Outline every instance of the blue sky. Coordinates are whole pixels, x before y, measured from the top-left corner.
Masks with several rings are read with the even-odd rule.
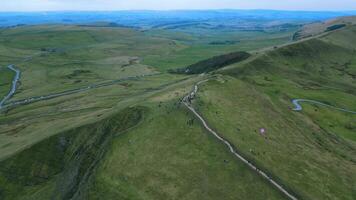
[[[356,10],[356,0],[1,0],[0,11],[39,11],[62,10],[133,10],[159,10],[182,9],[263,9],[292,10]]]

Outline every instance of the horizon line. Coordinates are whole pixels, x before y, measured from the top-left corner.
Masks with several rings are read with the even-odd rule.
[[[89,10],[91,9],[85,10],[87,9],[79,10],[17,10],[1,11],[0,9],[0,13],[28,13],[49,12],[121,12],[125,11],[138,12],[168,12],[187,11],[269,11],[290,12],[327,12],[331,13],[350,12],[355,12],[356,15],[356,9],[354,10],[307,10],[295,9],[297,10],[289,9],[252,9],[254,8],[248,9],[241,9],[237,8],[233,9],[229,8],[219,8],[217,9],[120,9],[110,10],[104,9],[100,10]]]

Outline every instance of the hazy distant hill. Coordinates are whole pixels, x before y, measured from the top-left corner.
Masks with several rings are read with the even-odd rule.
[[[334,19],[329,20],[324,22],[319,22],[313,23],[306,25],[300,30],[294,34],[293,39],[297,40],[309,37],[315,36],[322,33],[331,31],[346,27],[347,26],[356,24],[356,17],[354,16],[350,16],[348,17],[342,17]]]
[[[127,11],[105,12],[32,12],[28,13],[18,12],[0,13],[0,26],[13,26],[21,24],[32,24],[55,23],[62,23],[66,24],[79,23],[87,23],[99,21],[105,21],[118,23],[122,25],[133,25],[143,27],[150,27],[180,21],[178,22],[197,21],[209,21],[211,20],[223,22],[236,21],[236,19],[245,20],[268,20],[297,21],[309,21],[324,20],[340,16],[354,15],[356,12],[318,12],[296,11],[285,11],[263,10],[210,10],[208,11]]]

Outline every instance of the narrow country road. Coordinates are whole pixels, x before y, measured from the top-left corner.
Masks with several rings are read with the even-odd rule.
[[[20,70],[17,69],[13,66],[15,65],[8,65],[7,68],[15,72],[15,75],[13,79],[11,88],[9,92],[0,102],[0,109],[2,109],[6,101],[7,101],[13,96],[16,91],[17,87],[17,84],[20,78],[20,74],[21,74]]]
[[[153,76],[161,74],[162,73],[157,73],[144,75],[140,75],[127,77],[115,80],[108,81],[103,83],[93,84],[83,87],[75,89],[65,91],[57,93],[52,93],[40,96],[30,97],[25,99],[13,101],[9,101],[16,91],[18,80],[19,82],[21,72],[13,66],[15,65],[11,63],[8,67],[8,68],[13,71],[17,73],[16,74],[13,80],[11,89],[9,93],[0,101],[0,111],[6,108],[7,109],[16,106],[28,104],[44,100],[47,100],[67,95],[69,95],[86,91],[93,89],[99,88],[116,84],[124,81],[133,80],[137,80],[140,78]],[[25,57],[22,62],[26,62],[30,61],[34,57],[40,55],[49,54],[47,53],[40,52],[30,56]]]
[[[47,100],[63,96],[69,95],[86,91],[94,89],[108,86],[116,84],[124,81],[133,80],[137,80],[140,78],[154,76],[159,74],[161,73],[156,73],[154,74],[133,76],[115,80],[97,84],[91,84],[91,85],[75,89],[65,91],[57,93],[54,93],[40,96],[30,97],[25,99],[9,102],[5,102],[9,100],[12,95],[11,95],[7,98],[3,100],[3,104],[0,106],[0,110],[6,108],[10,108],[16,106],[28,104],[40,101]]]
[[[294,195],[289,192],[280,184],[276,181],[272,179],[272,178],[249,161],[241,155],[235,151],[235,150],[231,144],[217,133],[208,126],[208,125],[202,116],[192,107],[191,102],[195,97],[195,96],[198,91],[198,86],[202,83],[207,81],[209,80],[203,80],[205,81],[201,81],[195,85],[193,91],[183,98],[182,102],[201,122],[205,128],[207,130],[228,147],[231,153],[247,165],[253,170],[255,171],[264,178],[281,192],[286,195],[289,199],[293,200],[297,200],[297,199]]]
[[[344,108],[340,108],[330,105],[320,102],[314,100],[302,99],[296,99],[292,100],[292,102],[294,104],[295,108],[292,110],[297,111],[301,111],[303,109],[300,103],[304,103],[302,102],[313,104],[322,106],[337,110],[343,112],[354,114],[356,114],[356,111],[349,110]]]

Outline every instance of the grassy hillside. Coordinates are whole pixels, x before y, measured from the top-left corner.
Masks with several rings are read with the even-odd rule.
[[[105,158],[105,162],[101,166],[90,193],[89,199],[197,199],[283,199],[282,195],[246,166],[232,156],[223,144],[218,143],[211,135],[207,133],[188,111],[179,104],[179,98],[167,99],[163,93],[145,104],[149,109],[144,121],[139,127],[117,138],[113,143],[113,147]]]
[[[215,199],[223,196],[227,199],[245,199],[251,196],[256,199],[283,199],[283,197],[262,179],[233,157],[226,149],[224,145],[217,143],[213,137],[206,133],[187,111],[178,104],[179,98],[190,90],[194,80],[162,91],[142,104],[146,108],[142,119],[136,126],[117,137],[113,138],[116,129],[119,133],[128,126],[133,125],[139,115],[135,114],[138,109],[126,109],[97,122],[57,134],[1,162],[1,178],[0,187],[4,199],[49,199],[55,195],[60,199],[72,196],[76,199],[100,199],[104,198],[115,199],[161,199],[172,198],[195,199],[208,198]],[[33,113],[40,113],[47,110],[46,106],[70,108],[73,100],[66,102],[62,100],[51,100],[51,104],[44,102],[26,106],[26,108],[17,108],[11,111],[8,119],[21,119],[18,115]],[[73,120],[83,120],[89,116],[88,111],[80,110],[70,114],[71,119],[65,123],[71,124]],[[77,99],[83,100],[92,107],[89,113],[98,119],[102,118],[99,109],[83,97]],[[107,98],[101,97],[99,102],[110,103],[109,99],[113,98],[112,93],[105,93],[101,88],[100,93]],[[27,133],[14,130],[6,134],[22,138]],[[37,126],[45,126],[43,118],[36,122]],[[130,104],[134,104],[143,97],[137,97]],[[90,167],[92,165],[100,167],[97,172]],[[62,123],[60,118],[53,118],[58,123]],[[104,157],[100,157],[105,151],[109,151]],[[105,112],[112,112],[111,109],[104,109]],[[100,165],[94,165],[99,161],[95,159],[100,159]],[[124,102],[119,102],[121,106],[125,106]],[[61,113],[64,117],[70,113]],[[76,119],[71,115],[80,115]],[[55,130],[55,126],[46,130]],[[258,187],[259,193],[254,192]],[[82,196],[77,196],[79,191]],[[78,167],[80,170],[76,176]]]
[[[177,49],[172,52],[168,52],[164,54],[157,54],[149,55],[144,58],[143,63],[152,66],[154,66],[162,70],[181,68],[215,56],[238,51],[249,51],[281,44],[283,44],[290,41],[292,35],[297,29],[293,29],[286,31],[277,31],[270,32],[266,31],[246,31],[218,30],[213,30],[204,30],[206,31],[197,30],[192,33],[184,33],[160,30],[152,30],[146,33],[147,34],[165,38],[172,39],[178,43],[184,45],[182,49]]]
[[[316,100],[340,107],[356,110],[356,78],[354,72],[356,65],[355,43],[351,42],[356,39],[356,27],[351,26],[345,29],[334,32],[321,37],[290,45],[255,55],[250,61],[231,66],[217,73],[221,74],[217,80],[209,82],[203,85],[196,105],[212,126],[248,157],[270,173],[277,176],[283,183],[289,186],[304,199],[353,199],[355,194],[354,183],[356,179],[356,160],[355,119],[355,115],[340,112],[323,107],[304,104],[301,112],[292,111],[291,99],[302,98]],[[266,129],[266,135],[258,133],[261,127]]]
[[[323,22],[318,22],[305,25],[302,29],[298,30],[293,36],[293,40],[301,40],[301,39],[319,35],[331,31],[339,29],[346,27],[344,26],[355,25],[356,23],[356,19],[353,15],[348,17],[341,17]]]
[[[5,67],[7,66],[4,66],[0,67],[0,100],[6,95],[7,95],[10,90],[13,78],[15,75],[15,73],[7,68]]]
[[[99,82],[118,79],[131,76],[156,73],[157,71],[152,67],[139,63],[143,56],[154,53],[162,54],[164,52],[179,48],[177,45],[173,45],[170,40],[148,37],[137,31],[129,29],[119,28],[108,28],[86,27],[70,26],[51,25],[47,26],[28,26],[2,30],[0,37],[1,45],[5,48],[18,49],[22,51],[34,52],[20,58],[16,58],[5,61],[7,64],[14,63],[23,73],[21,84],[17,93],[14,98],[19,99],[27,97],[47,94],[80,87]]]
[[[184,31],[162,28],[143,31],[121,27],[99,26],[46,25],[42,26],[25,26],[0,30],[0,65],[14,63],[22,72],[20,86],[15,95],[14,100],[66,90],[126,77],[153,74],[157,75],[143,77],[52,99],[14,107],[0,112],[0,199],[282,199],[286,198],[269,183],[234,157],[223,144],[205,130],[189,111],[180,104],[180,100],[191,91],[193,85],[206,77],[214,77],[201,85],[194,105],[208,122],[210,126],[230,142],[245,156],[302,199],[354,199],[356,193],[354,185],[356,181],[356,157],[355,116],[323,107],[305,104],[301,112],[292,111],[291,100],[295,98],[312,99],[356,111],[356,57],[355,53],[356,27],[350,25],[315,38],[263,51],[251,51],[263,47],[285,43],[291,39],[292,29],[268,32],[264,31],[203,30],[191,25],[183,27]],[[204,75],[195,76],[165,73],[169,69],[188,66],[202,60],[195,65],[198,73],[216,68],[208,58],[227,53],[248,50],[251,56],[243,61]],[[1,77],[7,77],[0,87],[4,91],[9,86],[10,74],[0,73]],[[216,65],[221,67],[232,62],[223,62]],[[258,133],[261,128],[266,130],[265,134]]]
[[[22,26],[13,28],[1,29],[0,34],[0,65],[15,64],[23,73],[19,89],[15,95],[14,100],[32,96],[39,96],[85,86],[94,83],[139,75],[163,72],[173,68],[179,68],[193,64],[201,60],[214,56],[228,53],[237,49],[246,50],[251,50],[266,46],[282,43],[289,40],[292,30],[279,32],[276,30],[272,32],[246,32],[206,30],[204,34],[194,31],[186,33],[160,30],[140,31],[133,29],[117,27],[106,27],[63,25],[41,25],[37,26]],[[239,41],[233,44],[220,42],[231,39],[230,40]]]
[[[85,194],[92,175],[97,167],[106,151],[110,148],[112,138],[130,128],[138,124],[142,119],[143,113],[143,108],[127,108],[116,115],[96,123],[76,128],[72,130],[61,133],[44,140],[14,156],[0,163],[0,186],[1,190],[0,195],[1,199],[82,199]]]
[[[142,101],[146,98],[158,92],[164,91],[176,85],[185,84],[194,80],[183,81],[187,78],[181,75],[158,75],[156,76],[143,78],[139,80],[124,81],[110,86],[95,89],[75,94],[65,96],[45,101],[41,101],[26,105],[18,106],[6,111],[2,111],[0,115],[0,161],[49,137],[65,131],[104,119],[124,108]]]

